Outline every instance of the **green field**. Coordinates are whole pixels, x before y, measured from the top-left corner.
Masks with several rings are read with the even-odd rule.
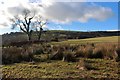
[[[88,67],[92,67],[91,70],[82,70],[77,68],[77,65],[81,65],[81,63],[77,62],[68,62],[70,63],[61,61],[41,62],[39,62],[34,64],[32,63],[18,63],[16,64],[3,66],[3,77],[10,78],[70,78],[68,77],[75,78],[83,78],[87,77],[100,78],[117,78],[119,77],[117,73],[118,71],[118,63],[111,60],[95,59],[85,59],[88,63],[90,66]]]
[[[120,67],[119,66],[119,62],[114,61],[116,60],[104,59],[98,59],[82,58],[78,58],[78,61],[76,62],[65,62],[61,60],[49,60],[42,62],[24,62],[11,64],[7,65],[3,65],[2,69],[3,73],[3,78],[76,78],[78,80],[81,78],[85,78],[83,79],[90,78],[94,78],[98,79],[107,78],[108,79],[112,78],[113,80],[118,79],[120,79],[119,74]],[[49,44],[58,44],[56,45],[63,44],[61,45],[68,44],[75,44],[92,43],[105,43],[107,42],[111,44],[111,42],[116,43],[118,42],[118,36],[114,36],[110,37],[102,37],[98,38],[80,39],[80,40],[78,39],[65,41],[59,42],[53,42]],[[86,65],[88,69],[79,69],[83,67],[77,67],[80,66],[83,64],[85,64]],[[79,61],[83,60],[84,62],[82,63]]]
[[[120,37],[120,36],[111,36],[109,37],[101,37],[95,38],[81,39],[76,39],[70,40],[59,42],[53,42],[50,44],[81,44],[86,43],[84,44],[89,43],[100,43],[113,42],[118,42],[118,40]]]

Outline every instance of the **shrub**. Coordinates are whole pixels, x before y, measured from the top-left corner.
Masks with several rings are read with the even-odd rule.
[[[110,59],[115,59],[117,56],[115,52],[116,49],[115,48],[112,44],[110,45],[111,44],[106,44],[106,47],[104,44],[104,51],[103,49],[105,56],[104,54],[104,59],[107,59],[105,58]]]
[[[7,64],[16,62],[20,62],[22,56],[21,55],[22,50],[15,47],[10,47],[12,48],[3,48],[2,53],[2,62],[3,64]]]
[[[84,46],[83,45],[79,46],[79,47],[75,54],[76,57],[80,57],[91,58],[93,57],[93,47],[89,45],[88,46]]]
[[[39,50],[34,50],[33,54],[34,53],[36,55],[43,54],[44,53],[42,49],[37,49]]]
[[[2,63],[5,64],[17,63],[23,61],[31,61],[33,56],[32,52],[29,52],[32,50],[28,49],[27,50],[24,48],[11,47],[9,48],[3,48],[2,53]]]
[[[115,52],[116,49],[115,44],[109,43],[100,43],[102,44],[98,44],[95,46],[94,53],[94,57],[97,58],[111,59],[115,59],[117,56]]]
[[[33,53],[33,54],[37,55],[45,53],[44,52],[44,47],[41,45],[32,45]]]
[[[117,54],[116,61],[120,61],[120,48],[117,48],[116,51],[116,56]]]
[[[57,50],[64,48],[60,45],[55,45],[51,47],[53,52],[55,51],[59,51]]]
[[[83,51],[84,47],[83,49],[82,47],[78,49],[75,54],[76,57],[85,57],[85,55]]]
[[[89,63],[85,60],[81,59],[80,61],[79,59],[79,62],[76,67],[78,68],[76,69],[85,70],[98,70],[95,68]]]
[[[87,70],[85,61],[81,59],[80,61],[79,59],[79,62],[76,66],[77,69],[83,70]]]
[[[65,51],[67,52],[64,52],[63,61],[71,62],[75,62],[76,60],[76,59],[73,52],[69,51]]]
[[[63,52],[60,48],[57,52],[56,50],[53,54],[51,54],[49,58],[52,60],[62,60],[63,56]]]
[[[119,59],[120,57],[120,48],[117,48],[116,50],[116,54],[117,52]]]
[[[91,46],[86,46],[83,50],[84,57],[87,58],[92,58],[93,50]]]
[[[5,48],[4,46],[3,51],[3,55],[2,53],[3,60],[2,60],[4,64],[14,63],[24,61],[33,61],[31,60],[40,61],[46,61],[46,59],[55,60],[61,60],[70,62],[71,61],[76,61],[76,57],[92,58],[96,58],[111,59],[115,59],[116,61],[120,61],[120,49],[117,44],[113,43],[102,43],[98,44],[100,43],[94,44],[93,43],[91,44],[74,45],[67,44],[59,45],[54,45],[46,44],[42,45],[38,44],[34,44],[28,47],[28,45],[21,47],[9,47]],[[42,54],[45,53],[47,54]],[[34,55],[36,56],[33,56]]]
[[[76,45],[67,45],[68,49],[68,50],[72,51],[76,51],[78,46]]]
[[[103,53],[104,54],[101,48],[95,48],[93,51],[93,58],[103,58],[104,57]]]
[[[33,61],[38,62],[42,62],[50,60],[49,59],[49,54],[42,54],[40,55],[34,55],[33,57]]]

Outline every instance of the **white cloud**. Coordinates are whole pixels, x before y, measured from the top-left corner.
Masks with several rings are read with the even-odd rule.
[[[115,29],[117,30],[105,30],[108,31],[120,31],[119,29]]]
[[[106,20],[107,19],[113,15],[113,13],[111,9],[109,8],[96,5],[83,3],[81,2],[69,2],[73,0],[69,0],[61,2],[62,1],[58,0],[58,2],[55,0],[38,0],[37,3],[30,3],[34,6],[31,7],[29,2],[31,1],[29,0],[0,0],[0,29],[4,29],[3,27],[8,25],[10,28],[10,23],[8,19],[11,15],[12,14],[17,14],[21,12],[22,8],[28,8],[34,10],[32,9],[36,9],[41,15],[54,22],[59,23],[68,23],[72,21],[76,21],[85,22],[89,21],[90,19],[94,19],[100,21]],[[38,8],[38,5],[43,5],[43,7],[39,6]],[[58,29],[62,29],[61,27],[57,27]],[[78,0],[81,1],[86,1],[84,0]],[[33,0],[32,0],[33,2],[35,1]],[[5,28],[7,28],[6,26]]]
[[[26,6],[27,8],[27,5],[26,5],[28,2],[28,0],[18,0],[20,1],[16,0],[3,0],[5,1],[0,1],[0,8],[1,6],[0,11],[0,17],[1,15],[4,19],[8,16],[10,16],[8,10],[10,7],[20,6],[21,8],[21,4]],[[19,11],[18,9],[17,11]]]
[[[17,6],[21,4],[23,4],[23,5],[27,3],[29,1],[27,0],[0,0],[0,34],[2,34],[8,32],[13,31],[12,29],[11,31],[10,22],[8,19],[9,16],[11,16],[8,11],[8,8]],[[18,11],[18,10],[17,9],[17,11]]]
[[[41,15],[55,22],[67,23],[68,22],[75,21],[86,22],[90,20],[90,19],[94,19],[99,21],[103,21],[107,19],[112,16],[113,16],[113,13],[111,9],[109,8],[96,5],[84,3],[85,2],[54,2],[54,0],[50,0],[52,1],[50,2],[45,3],[43,0],[43,4],[44,4],[42,8],[41,6]]]
[[[64,30],[64,29],[61,25],[57,25],[55,26],[48,26],[47,29],[54,30]]]

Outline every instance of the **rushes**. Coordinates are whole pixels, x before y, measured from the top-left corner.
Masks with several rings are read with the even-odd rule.
[[[93,44],[86,43],[88,44],[76,45],[65,44],[61,45],[52,45],[48,44],[42,45],[37,45],[36,43],[36,45],[20,47],[11,47],[3,48],[3,55],[2,53],[3,61],[2,59],[3,63],[3,64],[7,64],[12,63],[24,61],[33,61],[31,60],[43,61],[47,59],[52,60],[61,60],[70,62],[71,60],[72,62],[76,61],[76,58],[81,58],[79,57],[86,58],[95,58],[108,59],[112,59],[118,61],[120,61],[120,48],[118,47],[118,43],[100,43],[102,44],[98,43],[99,44],[91,43]],[[42,56],[40,59],[39,56]],[[47,54],[47,58],[46,56]]]
[[[31,61],[33,55],[31,49],[19,48],[15,47],[12,47],[8,48],[3,48],[2,55],[2,63],[4,64],[17,63],[23,61]]]
[[[64,51],[63,59],[61,60],[65,61],[70,62],[75,62],[76,60],[74,53],[75,52],[70,51],[66,51],[65,53]]]

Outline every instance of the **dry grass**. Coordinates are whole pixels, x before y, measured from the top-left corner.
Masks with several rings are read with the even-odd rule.
[[[33,54],[33,50],[30,48],[21,48],[15,47],[12,47],[8,48],[3,48],[2,53],[2,63],[5,64],[17,63],[23,61],[31,61],[32,59]]]
[[[93,43],[76,44],[76,41],[75,44],[54,44],[56,45],[49,44],[45,44],[41,45],[37,44],[34,44],[30,46],[18,47],[11,47],[3,48],[3,52],[2,57],[3,55],[3,60],[4,64],[8,64],[10,65],[5,65],[2,67],[3,73],[3,78],[74,78],[79,80],[81,78],[85,78],[83,79],[90,78],[101,79],[103,78],[110,79],[110,78],[114,80],[116,79],[120,79],[119,75],[120,73],[120,67],[119,69],[120,63],[120,47],[117,45],[120,44],[116,42],[96,43],[91,42]],[[23,61],[27,61],[28,62],[23,62]],[[22,63],[17,63],[17,62],[21,62]]]
[[[3,69],[3,78],[24,78],[28,79],[37,78],[58,78],[56,79],[61,78],[67,78],[69,80],[68,78],[70,77],[73,78],[80,80],[78,79],[84,78],[86,80],[86,78],[93,78],[98,80],[99,79],[106,78],[108,80],[111,78],[114,80],[118,79],[119,77],[118,72],[118,68],[120,67],[117,67],[118,63],[112,60],[96,59],[89,59],[81,58],[79,62],[69,62],[57,61],[45,62],[31,63],[19,63],[12,65],[7,65],[3,66],[2,71]]]
[[[120,48],[118,47],[118,43],[95,43],[97,44],[91,43],[93,44],[89,44],[75,45],[77,44],[73,45],[67,44],[66,46],[65,43],[63,47],[63,45],[48,45],[50,44],[42,45],[32,45],[32,46],[28,48],[28,46],[24,47],[13,47],[3,48],[3,56],[2,54],[3,59],[3,63],[7,64],[8,63],[14,63],[23,61],[27,61],[36,60],[34,57],[34,55],[42,55],[44,54],[50,57],[47,59],[58,60],[62,60],[64,56],[65,59],[65,56],[68,57],[68,55],[71,55],[71,57],[73,56],[77,58],[77,57],[92,58],[110,59],[112,59],[118,61],[119,61],[120,57]],[[43,58],[42,62],[44,60]]]

